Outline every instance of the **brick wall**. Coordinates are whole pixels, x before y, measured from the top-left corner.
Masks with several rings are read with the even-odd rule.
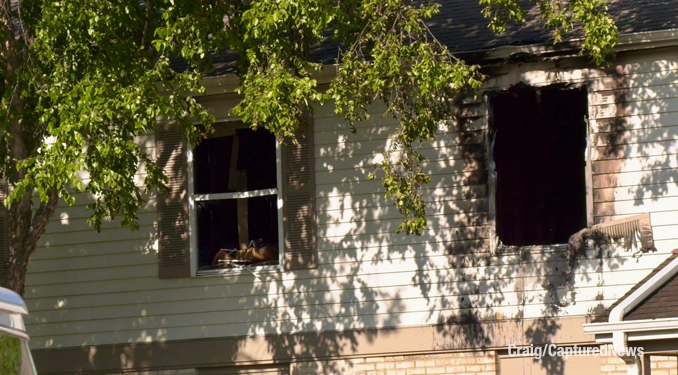
[[[651,375],[678,375],[678,358],[669,356],[656,356],[652,355],[650,359]],[[604,357],[601,357],[601,375],[626,375],[627,373],[625,361],[616,356],[608,356]]]
[[[651,356],[651,375],[678,375],[678,358],[674,357],[664,356]]]
[[[415,375],[440,374],[497,375],[496,357],[494,352],[465,352],[463,353],[453,353],[405,356],[372,357],[333,361],[294,363],[291,367],[291,375],[313,375],[317,374],[330,375]]]
[[[172,370],[150,371],[137,372],[115,373],[108,373],[105,375],[195,375],[197,370],[191,369],[185,369],[183,370]]]
[[[627,375],[627,368],[625,363],[622,359],[617,356],[601,356],[601,375]]]
[[[469,375],[498,375],[497,358],[495,352],[471,352],[419,355],[358,358],[352,359],[293,363],[290,368],[289,375],[426,375],[430,374]],[[678,375],[678,358],[666,356],[651,356],[651,375]],[[627,375],[626,363],[617,356],[600,356],[600,375]],[[105,375],[195,375],[199,373],[194,370],[168,370]],[[237,372],[235,368],[207,371],[211,373],[237,374],[251,374],[246,365]],[[281,370],[280,375],[288,372]]]

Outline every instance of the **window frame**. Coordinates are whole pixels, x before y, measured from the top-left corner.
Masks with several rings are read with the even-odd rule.
[[[276,189],[263,189],[240,192],[208,194],[196,194],[194,190],[194,173],[193,146],[188,146],[186,150],[187,174],[188,179],[187,186],[189,223],[188,228],[189,238],[190,271],[192,277],[250,274],[256,275],[259,271],[278,272],[282,270],[284,255],[283,210],[281,146],[276,137],[275,147],[276,161]],[[197,213],[196,202],[203,201],[234,199],[240,199],[261,196],[272,196],[276,196],[278,218],[277,219],[278,231],[279,257],[277,265],[265,265],[223,269],[199,270],[199,261]],[[229,118],[214,122],[214,126],[222,126],[230,130],[248,128],[240,119]]]
[[[591,110],[596,94],[591,81],[573,82],[567,80],[544,83],[538,83],[527,80],[512,81],[505,83],[499,91],[505,91],[515,84],[524,83],[535,88],[545,88],[554,84],[569,84],[585,88],[587,98],[585,126],[586,143],[583,157],[585,161],[584,173],[585,177],[586,223],[588,228],[595,224],[593,188],[592,157],[592,149],[594,145],[591,139]],[[496,167],[494,159],[494,151],[495,135],[491,128],[492,109],[490,103],[491,96],[498,90],[485,90],[482,94],[482,101],[483,125],[485,132],[484,144],[487,161],[488,187],[488,219],[491,227],[490,232],[490,252],[494,254],[501,239],[498,235],[496,226],[497,222],[496,177]],[[567,243],[555,243],[546,245],[531,245],[521,246],[525,248],[561,248],[567,246]]]

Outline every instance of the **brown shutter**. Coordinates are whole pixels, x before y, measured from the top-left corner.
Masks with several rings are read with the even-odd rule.
[[[156,130],[156,149],[158,157],[158,165],[163,169],[169,180],[167,193],[158,195],[159,263],[159,279],[191,277],[189,243],[188,189],[186,148],[181,133],[177,128],[169,124],[160,124]]]
[[[296,136],[298,144],[294,145],[288,138],[282,146],[282,179],[284,252],[284,270],[293,270],[317,267],[315,186],[314,151],[312,117],[312,113],[309,117],[308,126]]]

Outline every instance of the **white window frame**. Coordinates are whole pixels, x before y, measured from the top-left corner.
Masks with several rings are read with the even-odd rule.
[[[188,187],[189,229],[189,250],[191,261],[191,273],[192,277],[251,274],[257,277],[258,271],[278,271],[282,269],[284,244],[283,221],[282,173],[281,149],[280,143],[276,141],[276,169],[277,185],[275,189],[265,189],[242,192],[207,194],[195,194],[194,185],[193,147],[189,146],[186,153],[187,161]],[[254,265],[248,267],[206,270],[198,271],[199,251],[197,234],[198,228],[196,202],[216,200],[249,198],[250,197],[270,196],[275,194],[277,198],[279,259],[278,265],[264,265],[260,266]],[[237,119],[229,118],[214,123],[235,123]]]

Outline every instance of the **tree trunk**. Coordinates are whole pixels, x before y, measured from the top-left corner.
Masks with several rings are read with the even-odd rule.
[[[10,289],[22,296],[24,295],[25,287],[25,278],[27,273],[28,259],[22,254],[26,254],[28,249],[22,248],[14,248],[10,245],[9,256],[7,260],[7,266],[6,279],[4,280],[3,287]]]
[[[2,60],[2,85],[6,93],[10,93],[10,110],[5,118],[8,122],[6,130],[12,134],[7,143],[8,159],[4,166],[4,177],[9,179],[10,185],[22,180],[26,174],[25,170],[17,168],[16,162],[24,160],[34,150],[27,150],[23,134],[28,132],[20,120],[24,107],[21,96],[22,84],[20,69],[22,65],[28,58],[30,40],[24,37],[22,43],[17,43],[14,21],[12,14],[12,0],[0,0],[0,56]],[[9,246],[6,263],[6,278],[2,281],[2,285],[13,290],[23,296],[28,263],[30,257],[36,248],[38,240],[43,233],[48,222],[56,207],[58,199],[57,190],[53,188],[48,194],[48,200],[41,203],[37,210],[33,211],[32,191],[26,192],[12,203],[7,209],[6,224],[9,230]],[[8,185],[3,182],[3,194],[9,193]]]
[[[9,227],[9,252],[6,265],[7,271],[3,286],[10,289],[23,296],[25,289],[25,278],[30,257],[36,249],[38,240],[43,234],[51,216],[54,212],[58,201],[58,196],[56,189],[52,189],[47,202],[42,202],[37,210],[33,213],[31,202],[31,192],[27,193],[9,207],[8,223]]]

